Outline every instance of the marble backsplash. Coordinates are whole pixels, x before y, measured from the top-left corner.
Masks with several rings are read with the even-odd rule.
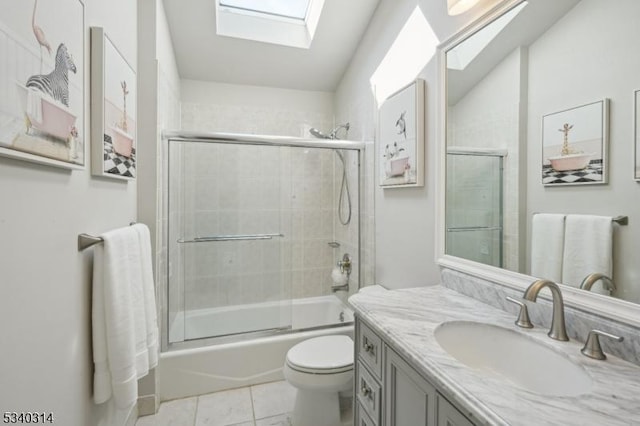
[[[568,336],[572,339],[584,343],[590,330],[596,329],[624,337],[624,341],[619,343],[606,338],[600,338],[601,345],[605,353],[613,355],[640,366],[640,329],[599,315],[587,313],[569,306],[565,306],[565,318]],[[443,286],[497,308],[512,313],[515,321],[520,308],[514,304],[506,300],[507,295],[521,301],[522,292],[511,289],[490,281],[482,279],[454,270],[441,268],[441,281]],[[539,298],[535,303],[526,301],[533,326],[549,328],[552,316],[552,302]]]

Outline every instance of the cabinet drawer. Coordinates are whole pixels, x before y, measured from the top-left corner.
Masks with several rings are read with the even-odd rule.
[[[377,424],[379,424],[381,411],[380,406],[382,400],[381,395],[381,391],[379,383],[372,377],[363,365],[359,362],[356,384],[356,393],[358,402],[374,421]]]
[[[356,403],[356,422],[355,426],[377,426],[377,423],[373,421],[364,408],[360,403]]]
[[[378,380],[382,380],[382,341],[374,332],[361,321],[359,323],[358,354],[364,364],[368,366],[370,370]]]

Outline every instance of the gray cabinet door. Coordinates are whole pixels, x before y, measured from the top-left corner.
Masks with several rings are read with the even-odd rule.
[[[442,396],[438,394],[437,396],[438,412],[438,419],[437,426],[474,426],[472,422],[471,422]]]
[[[384,384],[385,400],[385,426],[436,426],[436,392],[432,385],[425,380],[398,355],[390,347],[385,347],[385,380]]]

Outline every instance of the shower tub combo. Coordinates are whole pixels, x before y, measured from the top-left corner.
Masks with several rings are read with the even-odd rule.
[[[331,274],[335,257],[342,257],[342,250],[350,250],[356,268],[349,288],[352,293],[359,288],[359,220],[344,224],[344,218],[352,215],[339,214],[344,205],[358,210],[359,193],[353,199],[341,200],[345,192],[338,189],[347,177],[347,164],[353,164],[355,176],[358,180],[362,144],[348,141],[303,139],[282,137],[221,134],[167,133],[164,146],[163,243],[167,257],[162,319],[163,347],[159,367],[161,400],[175,399],[283,379],[283,367],[287,351],[296,344],[312,337],[334,334],[353,336],[353,314],[346,304],[347,292],[331,293]],[[303,203],[289,190],[303,176],[271,170],[269,165],[275,159],[274,167],[287,171],[292,157],[310,159],[307,164],[324,169],[304,171],[307,176],[323,175],[329,188],[316,190],[341,196],[330,209],[323,204]],[[269,187],[248,189],[256,197],[268,193],[259,200],[239,200],[225,192],[228,185],[241,196],[248,191],[236,188],[243,182],[220,183],[225,179],[244,179],[228,165],[234,158],[246,168],[261,169],[264,176],[253,175],[247,178],[251,183],[265,181]],[[298,207],[307,218],[325,214],[322,228],[298,229],[288,222]],[[301,246],[311,250],[311,267],[295,259]],[[248,228],[242,217],[256,220],[263,229]],[[255,166],[244,164],[251,157],[269,160]],[[350,246],[346,234],[355,240],[354,246]],[[309,277],[316,277],[318,282],[309,282]],[[337,157],[326,153],[336,151]]]

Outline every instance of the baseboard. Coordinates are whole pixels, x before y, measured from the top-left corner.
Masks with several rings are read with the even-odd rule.
[[[156,414],[159,407],[159,398],[154,394],[148,395],[139,397],[137,402],[138,412],[138,416],[144,416]]]

